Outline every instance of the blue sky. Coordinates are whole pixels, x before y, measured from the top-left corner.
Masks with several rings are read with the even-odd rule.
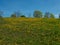
[[[19,11],[28,16],[28,14],[33,14],[34,9],[35,10],[39,10],[43,12],[43,13],[47,12],[51,12],[51,13],[55,14],[56,18],[57,16],[60,12],[60,0],[0,0],[0,10],[4,12],[4,16],[8,17],[9,16],[14,12],[17,11]]]

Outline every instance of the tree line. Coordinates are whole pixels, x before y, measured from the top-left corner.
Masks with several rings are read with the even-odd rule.
[[[47,12],[44,14],[40,11],[39,10],[35,10],[33,13],[33,17],[38,18],[55,18],[55,15],[53,13]],[[14,12],[13,15],[12,13],[10,17],[25,17],[27,16],[20,13],[22,12]],[[0,18],[4,17],[3,16],[3,11],[0,11]],[[57,18],[60,18],[60,14],[58,15],[59,17]],[[30,14],[29,17],[31,16]]]

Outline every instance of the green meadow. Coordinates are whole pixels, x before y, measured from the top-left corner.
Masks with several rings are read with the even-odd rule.
[[[0,45],[60,45],[60,19],[50,18],[2,18],[4,19],[0,19]]]

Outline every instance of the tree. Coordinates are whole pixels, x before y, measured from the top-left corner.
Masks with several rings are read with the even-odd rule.
[[[37,10],[35,11],[34,12],[33,16],[37,18],[42,18],[42,12]]]
[[[60,15],[59,13],[59,17],[60,19]]]
[[[50,13],[50,18],[55,18],[54,15],[55,14]]]
[[[3,12],[4,11],[0,11],[0,18],[2,18]]]
[[[0,11],[0,24],[5,23],[3,17],[2,19],[3,15],[3,11]]]
[[[44,16],[44,18],[50,18],[50,13],[48,12],[46,12]]]
[[[19,17],[23,14],[19,11],[16,11],[15,13],[17,18],[18,17]]]
[[[16,16],[16,17],[20,17],[20,16],[19,12],[15,12]]]
[[[12,14],[11,17],[16,17],[16,14]]]
[[[20,17],[22,15],[19,11],[15,11],[11,16],[12,17]]]
[[[20,17],[27,17],[25,15],[21,15]]]

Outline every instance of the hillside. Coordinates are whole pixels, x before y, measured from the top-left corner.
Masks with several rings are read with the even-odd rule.
[[[44,18],[2,18],[4,19],[0,19],[0,45],[60,45],[60,19],[56,19],[52,18],[48,19]]]

